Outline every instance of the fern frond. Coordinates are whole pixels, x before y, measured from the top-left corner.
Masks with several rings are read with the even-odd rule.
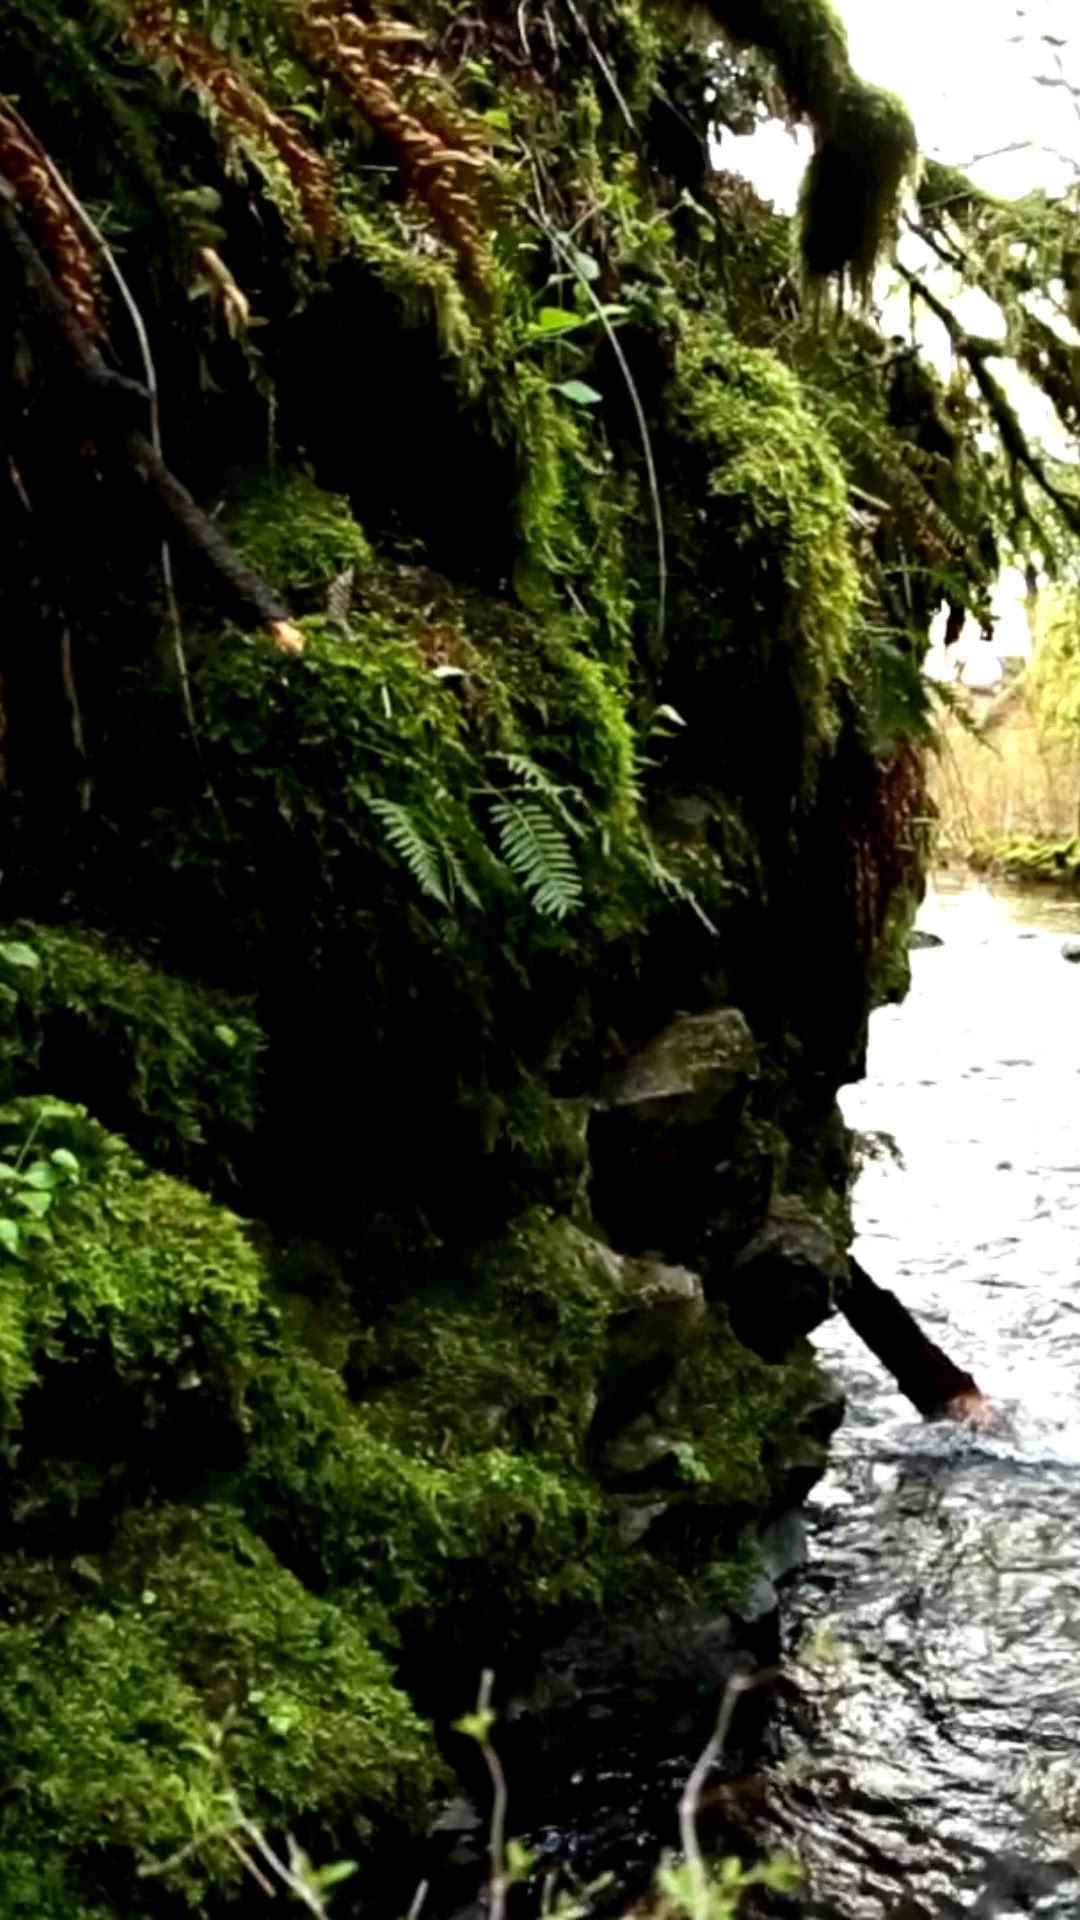
[[[477,890],[473,885],[457,852],[441,834],[438,838],[439,848],[444,861],[452,898],[454,893],[460,894],[470,906],[480,910],[483,904]]]
[[[545,770],[526,754],[513,751],[504,751],[490,756],[504,767],[516,785],[529,791],[541,794],[555,810],[570,832],[579,838],[584,836],[586,829],[572,811],[563,796],[569,793],[582,802],[584,798],[579,787],[557,784]]]
[[[687,907],[711,936],[718,937],[718,928],[699,901],[694,891],[675,870],[662,860],[650,835],[646,832],[643,837],[649,874],[660,893],[672,903]]]
[[[557,920],[564,919],[581,904],[584,894],[575,855],[563,826],[546,805],[539,801],[502,797],[492,803],[491,814],[498,833],[501,854],[507,866],[520,881],[537,912]]]
[[[423,834],[410,810],[402,804],[379,796],[369,797],[368,804],[382,824],[387,842],[403,863],[423,893],[448,909],[451,905],[438,853]]]

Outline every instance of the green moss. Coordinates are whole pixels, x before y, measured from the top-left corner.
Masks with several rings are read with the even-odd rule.
[[[917,896],[910,890],[898,889],[893,895],[886,910],[882,930],[874,948],[869,970],[873,1006],[897,1004],[905,998],[911,983],[909,943],[919,904]]]
[[[174,1443],[213,1408],[233,1418],[268,1316],[262,1300],[262,1268],[237,1219],[180,1182],[147,1169],[125,1144],[88,1119],[83,1109],[45,1099],[26,1099],[0,1109],[0,1133],[8,1194],[14,1190],[14,1171],[32,1162],[42,1169],[37,1185],[51,1203],[42,1217],[11,1204],[23,1238],[19,1251],[0,1256],[0,1413],[8,1435],[32,1409],[36,1442],[46,1453],[139,1451],[138,1436],[175,1419]]]
[[[696,639],[715,598],[720,618],[713,644],[750,658],[743,668],[764,681],[774,657],[783,658],[803,709],[808,737],[820,739],[834,731],[828,700],[830,683],[848,670],[860,598],[859,579],[849,535],[846,480],[843,469],[794,375],[769,351],[747,347],[719,327],[688,326],[680,348],[677,391],[680,425],[705,461],[708,542],[693,592],[697,602]]]
[[[59,1097],[91,1105],[101,1120],[155,1164],[182,1177],[220,1185],[233,1184],[244,1167],[259,1112],[261,1059],[265,1043],[248,998],[226,994],[170,975],[89,932],[25,924],[7,930],[0,942],[0,1100],[46,1088]]]
[[[401,1631],[437,1633],[444,1652],[482,1631],[493,1645],[525,1638],[544,1614],[599,1599],[602,1589],[602,1497],[583,1472],[499,1446],[483,1446],[446,1465],[422,1448],[396,1442],[347,1399],[340,1377],[303,1355],[261,1367],[251,1398],[252,1428],[242,1488],[251,1513],[286,1562],[333,1589],[354,1587],[382,1610],[383,1630],[392,1640]]]
[[[1053,839],[1030,835],[1013,834],[982,837],[972,844],[967,857],[975,871],[998,873],[1010,879],[1040,885],[1056,885],[1071,888],[1080,887],[1080,836]]]
[[[804,183],[801,212],[804,263],[811,278],[848,275],[858,293],[867,295],[875,266],[895,220],[902,185],[915,160],[916,141],[909,113],[896,97],[859,80],[851,68],[844,25],[827,0],[712,0],[712,12],[737,43],[755,46],[773,59],[793,108],[810,119],[816,134],[815,151]]]
[[[222,929],[215,956],[222,977],[260,980],[259,1018],[269,1038],[267,1185],[324,1235],[341,1227],[340,1210],[380,1212],[391,1233],[421,1210],[437,1231],[460,1231],[462,1197],[505,1218],[521,1195],[526,1161],[535,1160],[536,1198],[564,1197],[542,1183],[550,1133],[534,1093],[558,1047],[587,1019],[590,993],[631,957],[650,908],[665,889],[686,917],[685,895],[663,874],[638,810],[638,745],[620,669],[589,654],[571,622],[528,620],[504,602],[425,592],[432,576],[391,569],[367,588],[348,641],[309,621],[306,653],[289,657],[229,636],[192,666],[203,748],[221,810],[189,804],[190,756],[173,756],[172,785],[162,777],[175,717],[158,694],[147,695],[136,780],[125,768],[123,836],[131,830],[132,787],[147,794],[138,905],[171,948],[205,965],[205,926]],[[355,1180],[358,1123],[363,1121],[363,1185]]]
[[[287,595],[301,595],[325,588],[336,578],[350,569],[360,572],[372,562],[371,550],[344,497],[321,488],[304,470],[271,468],[231,475],[223,520],[230,537],[254,568]]]
[[[704,1497],[709,1504],[753,1511],[768,1510],[778,1490],[785,1450],[793,1444],[813,1367],[810,1357],[778,1365],[768,1364],[734,1338],[723,1310],[713,1307],[704,1328],[678,1367],[681,1424],[700,1471]]]
[[[0,1813],[0,1849],[6,1862],[0,1913],[85,1920],[98,1913],[202,1912],[244,1902],[245,1878],[222,1837],[244,1817],[307,1837],[333,1859],[367,1839],[373,1822],[416,1822],[437,1771],[429,1737],[354,1618],[309,1595],[226,1510],[166,1509],[129,1515],[106,1555],[80,1562],[81,1576],[57,1576],[45,1608],[25,1566],[0,1572],[9,1617],[0,1629],[0,1752],[9,1790]],[[158,1867],[181,1853],[167,1872],[138,1883],[139,1868]]]
[[[566,1221],[537,1212],[516,1221],[503,1239],[471,1252],[468,1265],[435,1290],[419,1291],[375,1325],[354,1379],[365,1400],[365,1420],[374,1432],[443,1457],[482,1450],[495,1442],[519,1451],[580,1461],[603,1367],[611,1318],[623,1304],[619,1263]]]

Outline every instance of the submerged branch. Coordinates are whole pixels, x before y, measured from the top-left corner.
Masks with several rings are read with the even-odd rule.
[[[950,1419],[990,1427],[1003,1423],[989,1406],[972,1375],[955,1364],[925,1333],[895,1294],[877,1285],[854,1258],[850,1262],[850,1283],[838,1304],[849,1324],[894,1378],[900,1390],[927,1420]]]

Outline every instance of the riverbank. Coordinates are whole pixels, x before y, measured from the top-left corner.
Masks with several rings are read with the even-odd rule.
[[[1021,834],[986,835],[973,841],[963,857],[941,860],[945,869],[966,866],[970,872],[1034,887],[1055,887],[1073,892],[1080,891],[1080,837],[1072,835],[1055,839]]]

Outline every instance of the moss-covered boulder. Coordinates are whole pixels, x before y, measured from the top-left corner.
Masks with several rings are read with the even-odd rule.
[[[153,1456],[174,1458],[189,1473],[184,1446],[210,1447],[239,1421],[243,1391],[270,1323],[260,1261],[236,1217],[170,1176],[153,1172],[122,1142],[72,1105],[44,1097],[14,1101],[0,1111],[0,1203],[0,1413],[8,1440],[21,1431],[20,1447],[32,1456],[127,1459],[137,1476]]]
[[[253,1015],[252,1000],[176,977],[88,930],[23,923],[0,933],[0,1099],[42,1091],[90,1107],[103,1124],[121,1135],[152,1164],[174,1174],[218,1187],[234,1187],[251,1172],[250,1158],[260,1105],[260,1075],[265,1040]]]
[[[104,1551],[52,1572],[25,1562],[0,1562],[4,1620],[0,1627],[0,1766],[9,1785],[0,1814],[0,1914],[56,1920],[124,1914],[202,1913],[242,1907],[251,1885],[243,1864],[250,1821],[273,1835],[314,1833],[335,1859],[352,1857],[377,1823],[383,1832],[417,1822],[438,1771],[431,1740],[354,1616],[310,1595],[228,1509],[161,1509],[130,1513]]]

